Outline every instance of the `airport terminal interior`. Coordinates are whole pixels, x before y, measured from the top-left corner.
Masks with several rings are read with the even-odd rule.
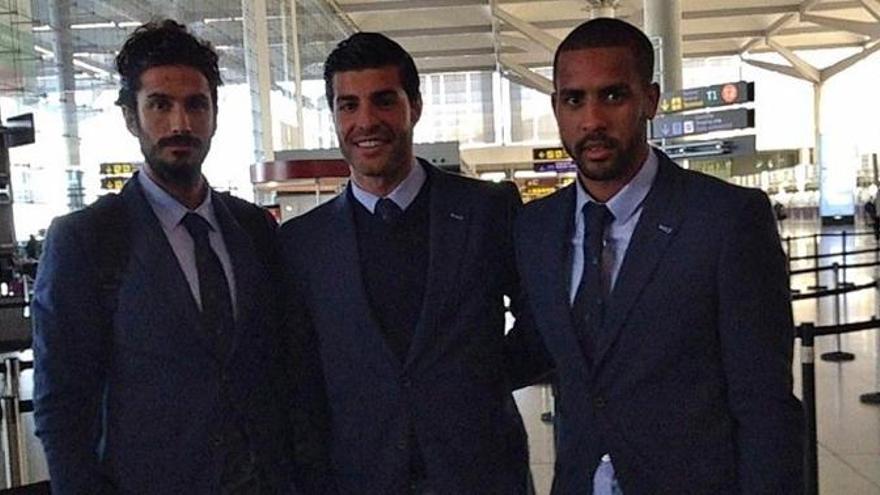
[[[683,166],[743,186],[763,189],[771,199],[789,265],[795,321],[794,390],[815,411],[819,493],[880,495],[880,253],[873,205],[880,186],[880,96],[880,0],[0,0],[0,130],[6,135],[0,158],[0,345],[4,353],[2,404],[2,488],[44,481],[48,476],[40,444],[33,434],[29,299],[43,238],[52,218],[81,208],[105,194],[116,192],[144,161],[137,142],[126,129],[116,101],[119,80],[113,60],[126,37],[138,26],[160,15],[175,18],[215,46],[224,83],[219,89],[217,131],[202,170],[212,186],[267,207],[282,223],[343,192],[349,171],[339,152],[332,116],[324,95],[323,60],[338,42],[357,31],[382,31],[412,54],[419,70],[424,109],[414,135],[416,153],[442,168],[488,181],[515,181],[525,202],[548,195],[575,180],[576,166],[561,145],[551,105],[553,51],[571,28],[592,17],[618,17],[643,28],[655,46],[655,79],[663,88],[658,113],[649,128],[650,140]],[[538,495],[549,495],[554,463],[553,396],[550,386],[538,385],[515,392],[529,435],[532,473]],[[815,349],[802,347],[804,332],[816,331]],[[814,366],[801,367],[815,355]]]

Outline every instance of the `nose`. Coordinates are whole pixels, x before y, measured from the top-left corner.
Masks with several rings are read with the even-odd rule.
[[[359,105],[355,119],[355,123],[359,129],[370,129],[377,125],[378,121],[375,106],[368,102],[363,104]]]
[[[169,115],[171,130],[173,134],[190,134],[192,131],[190,117],[186,109],[179,105],[175,105]]]
[[[601,104],[591,101],[582,106],[580,124],[582,131],[589,133],[606,130],[607,124],[607,116]]]

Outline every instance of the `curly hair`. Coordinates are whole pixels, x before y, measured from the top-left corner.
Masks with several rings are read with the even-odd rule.
[[[171,65],[180,65],[192,67],[204,75],[211,89],[212,101],[215,112],[217,107],[217,89],[222,83],[218,66],[218,56],[211,44],[190,34],[185,26],[171,19],[150,22],[139,27],[128,37],[116,58],[116,68],[122,80],[116,104],[134,110],[136,106],[136,95],[141,85],[140,78],[143,72],[152,67]]]

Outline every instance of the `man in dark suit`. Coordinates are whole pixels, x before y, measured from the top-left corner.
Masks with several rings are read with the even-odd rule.
[[[792,391],[791,360],[794,335],[785,263],[768,199],[761,191],[740,188],[681,168],[646,142],[646,124],[655,113],[660,91],[652,81],[654,48],[640,30],[618,19],[596,19],[578,26],[561,44],[555,54],[553,107],[564,146],[579,166],[576,183],[527,206],[516,223],[516,257],[528,302],[546,346],[555,361],[560,393],[558,400],[559,428],[553,494],[793,494],[802,492],[802,410]]]
[[[271,271],[275,224],[265,211],[249,203],[211,190],[200,170],[216,126],[217,87],[221,82],[214,50],[171,19],[138,27],[116,58],[122,85],[118,101],[130,132],[138,138],[146,160],[142,171],[129,180],[119,196],[108,196],[89,208],[58,218],[50,229],[36,285],[34,302],[35,412],[37,431],[46,452],[54,494],[133,493],[168,494],[287,493],[283,444],[285,423],[278,405],[277,315],[273,316]]]
[[[520,202],[515,188],[448,174],[413,156],[412,135],[422,109],[418,75],[412,59],[397,43],[378,33],[358,33],[340,43],[325,62],[325,84],[342,152],[351,169],[351,181],[344,192],[331,201],[283,225],[280,236],[287,281],[287,319],[296,354],[315,358],[311,365],[299,359],[297,403],[314,405],[313,418],[321,419],[322,402],[329,412],[324,430],[331,440],[324,464],[339,493],[477,495],[526,493],[528,462],[523,424],[513,401],[504,350],[504,295],[514,296],[517,286],[512,255],[512,222]]]

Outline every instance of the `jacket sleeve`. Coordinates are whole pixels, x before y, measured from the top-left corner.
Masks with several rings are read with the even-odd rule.
[[[282,321],[283,348],[286,380],[289,388],[287,407],[293,465],[292,477],[300,495],[329,495],[337,493],[334,481],[330,448],[331,442],[330,408],[327,398],[318,338],[308,308],[306,286],[307,273],[296,264],[296,253],[300,248],[297,236],[282,228],[280,247],[281,251],[283,281],[281,294],[283,302]]]
[[[510,310],[515,319],[514,327],[506,334],[504,344],[508,378],[514,390],[551,379],[553,364],[541,338],[526,300],[527,296],[525,290],[521,285],[516,266],[514,225],[522,206],[522,202],[514,183],[505,183],[510,185],[504,189],[505,219],[504,241],[506,248],[503,254],[505,262],[505,292],[510,300]]]
[[[106,493],[110,491],[99,467],[99,442],[101,434],[102,401],[108,357],[109,317],[101,306],[97,268],[85,241],[87,237],[71,217],[64,217],[53,222],[46,239],[34,291],[32,310],[34,321],[34,400],[36,432],[43,444],[49,468],[53,493],[64,494]]]
[[[784,257],[769,201],[763,193],[752,190],[743,207],[738,209],[719,261],[719,331],[722,348],[722,356],[728,390],[728,404],[736,424],[738,465],[738,475],[741,493],[800,494],[803,489],[803,413],[800,403],[792,394],[792,359],[794,332],[789,283]]]

